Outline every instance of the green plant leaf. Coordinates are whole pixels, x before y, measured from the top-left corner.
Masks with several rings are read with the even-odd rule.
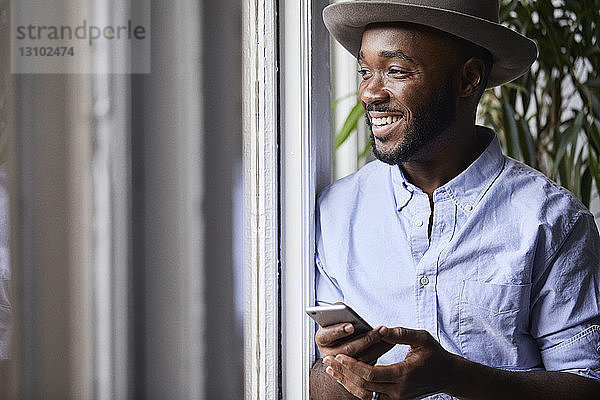
[[[499,13],[499,17],[500,21],[504,21],[508,19],[509,17],[510,12],[515,10],[515,9],[518,5],[519,1],[517,0],[511,0],[509,1],[505,1],[501,4]]]
[[[513,108],[509,102],[505,101],[502,105],[503,113],[503,117],[504,129],[507,151],[507,155],[515,159],[519,159],[519,137],[516,119],[515,114]]]
[[[524,118],[519,119],[517,124],[518,132],[518,136],[521,153],[523,157],[525,163],[535,168],[537,163],[536,156],[535,145],[534,140],[527,122]]]
[[[369,141],[367,141],[364,146],[358,157],[359,160],[361,160],[365,158],[370,154],[371,148],[371,142]]]
[[[581,201],[589,208],[591,197],[592,178],[591,173],[589,167],[585,169],[581,179]]]
[[[525,116],[529,108],[532,97],[531,93],[535,92],[534,84],[533,86],[534,80],[533,82],[531,71],[528,71],[522,78],[523,82],[523,86],[522,86],[525,90],[525,92],[520,94],[521,99],[523,104],[523,110]]]
[[[594,149],[590,145],[589,149],[588,160],[590,172],[594,180],[596,185],[596,189],[600,192],[600,168],[598,160],[598,155]]]
[[[586,103],[592,112],[595,117],[600,117],[600,101],[594,92],[587,87],[576,81],[575,80],[575,84],[582,100]]]
[[[527,95],[529,95],[529,93],[525,87],[524,86],[517,83],[519,81],[512,81],[514,82],[507,83],[503,86],[506,88],[514,89],[522,94]]]
[[[600,88],[600,78],[598,78],[589,80],[585,83],[585,86],[587,86],[591,88]],[[598,52],[600,52],[600,48],[598,48]]]
[[[584,151],[584,147],[582,147],[579,152],[576,163],[573,169],[573,191],[576,196],[581,199],[581,174],[583,155]]]
[[[600,100],[596,94],[593,91],[589,90],[588,91],[590,98],[590,100],[592,104],[592,108],[594,116],[599,117],[600,117]]]
[[[557,150],[555,154],[554,163],[554,174],[558,171],[560,165],[565,155],[568,146],[575,142],[580,132],[581,132],[585,116],[583,112],[580,112],[577,116],[574,122],[560,135],[560,139]]]
[[[357,92],[353,92],[340,97],[334,100],[331,105],[331,109],[333,110],[337,107],[340,102],[347,99],[357,95]]]
[[[591,139],[591,143],[595,146],[596,151],[600,152],[600,120],[596,119],[594,119],[592,124],[590,126],[588,131]]]
[[[358,122],[364,114],[364,110],[360,102],[358,101],[353,107],[346,119],[341,129],[336,136],[336,142],[335,149],[339,148],[348,138],[352,132],[357,128]]]

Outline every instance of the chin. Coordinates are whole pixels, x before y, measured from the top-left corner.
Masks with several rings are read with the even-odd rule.
[[[379,143],[372,147],[373,153],[376,158],[381,161],[388,164],[392,165],[396,165],[410,160],[410,155],[405,152],[402,148],[395,145],[391,146],[383,146]]]

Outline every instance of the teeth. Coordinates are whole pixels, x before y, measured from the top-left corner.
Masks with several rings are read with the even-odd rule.
[[[394,123],[396,122],[401,118],[398,116],[389,116],[385,117],[381,117],[379,118],[375,117],[371,118],[371,123],[374,125],[381,126]]]

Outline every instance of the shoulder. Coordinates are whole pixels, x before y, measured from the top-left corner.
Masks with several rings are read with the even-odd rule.
[[[390,166],[382,162],[376,160],[368,163],[356,172],[338,180],[322,190],[318,197],[318,204],[319,208],[327,207],[333,205],[337,206],[350,203],[352,199],[356,199],[359,196],[381,187],[382,182],[389,180],[390,172]]]
[[[548,177],[539,171],[531,167],[509,157],[506,157],[503,180],[503,184],[510,187],[510,194],[514,200],[522,200],[520,204],[525,210],[554,211],[560,210],[566,212],[570,215],[585,213],[589,214],[588,210],[576,196],[571,192]]]
[[[505,157],[505,167],[499,178],[500,188],[492,193],[496,203],[503,203],[510,208],[513,214],[520,215],[521,222],[535,223],[539,231],[543,233],[552,248],[559,246],[570,233],[577,222],[582,220],[593,221],[593,216],[583,203],[568,190],[552,180],[539,171],[513,159]]]

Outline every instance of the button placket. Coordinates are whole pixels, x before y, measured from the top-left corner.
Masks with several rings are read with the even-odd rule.
[[[406,221],[410,224],[411,248],[412,253],[416,266],[422,262],[423,257],[425,257],[429,247],[429,241],[426,222],[429,218],[430,213],[429,198],[425,193],[414,191],[412,199],[408,207],[407,213],[408,221]],[[418,268],[417,269],[417,277],[419,275]]]
[[[428,195],[420,191],[415,190],[412,198],[406,210],[406,221],[407,227],[410,232],[410,241],[411,251],[415,267],[413,276],[416,312],[415,325],[428,330],[431,324],[429,313],[432,296],[431,290],[426,287],[421,284],[422,277],[430,274],[431,270],[431,256],[429,253],[430,241],[428,235],[428,223],[431,213]]]

